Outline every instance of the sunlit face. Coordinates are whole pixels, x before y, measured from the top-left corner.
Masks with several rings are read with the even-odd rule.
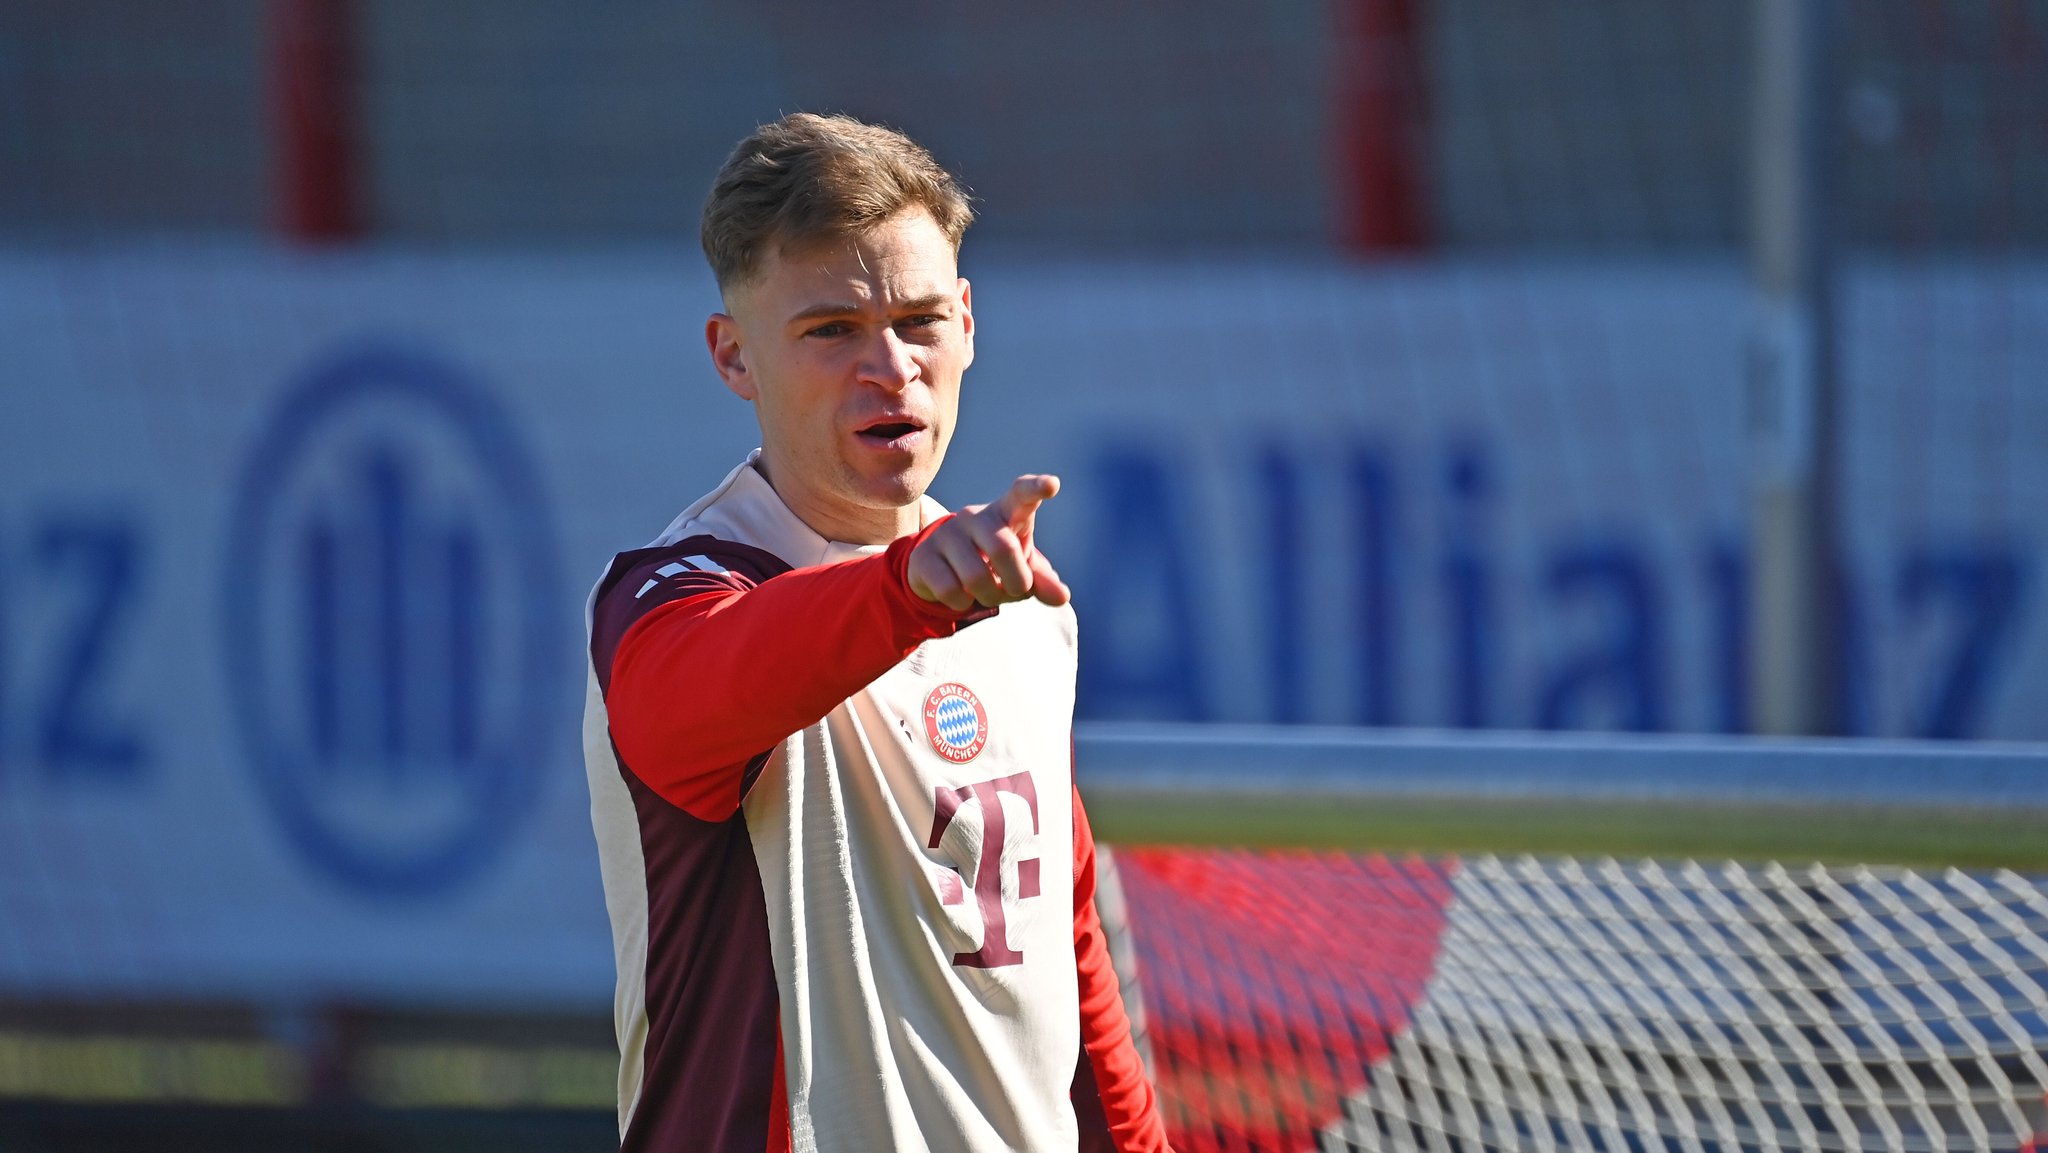
[[[860,543],[884,543],[919,527],[918,503],[940,467],[955,424],[962,375],[973,359],[969,282],[958,276],[954,249],[928,213],[914,209],[890,218],[856,237],[793,252],[770,251],[753,279],[727,290],[728,313],[712,315],[705,330],[712,357],[728,387],[755,407],[762,434],[762,465],[777,494],[811,527],[829,539]]]

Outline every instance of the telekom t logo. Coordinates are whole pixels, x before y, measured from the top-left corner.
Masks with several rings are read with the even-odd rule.
[[[992,969],[1021,963],[1023,951],[1011,948],[1007,938],[1007,921],[1002,899],[1003,855],[1007,839],[1006,819],[1000,797],[1005,793],[1023,798],[1030,812],[1034,837],[1038,831],[1038,804],[1033,779],[1028,772],[952,788],[935,788],[935,819],[927,847],[936,849],[963,804],[971,800],[981,802],[983,833],[973,884],[984,928],[982,946],[974,952],[956,953],[952,964]],[[1036,897],[1040,891],[1040,859],[1033,857],[1015,861],[1018,900]],[[965,899],[956,878],[947,873],[941,902],[954,905]]]

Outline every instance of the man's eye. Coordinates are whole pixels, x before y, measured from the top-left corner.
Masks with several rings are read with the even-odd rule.
[[[811,336],[832,337],[844,334],[848,329],[845,324],[838,322],[831,322],[814,327],[805,334]]]
[[[938,315],[922,315],[909,318],[902,322],[904,326],[915,328],[930,328],[941,324],[945,318]]]

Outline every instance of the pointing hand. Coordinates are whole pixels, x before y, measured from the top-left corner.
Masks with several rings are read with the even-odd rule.
[[[984,506],[968,506],[934,531],[912,553],[908,566],[909,587],[916,596],[964,612],[976,606],[992,607],[1033,597],[1051,606],[1068,603],[1071,592],[1032,542],[1038,507],[1059,492],[1059,478],[1048,475],[1027,475],[1019,477],[999,500]]]

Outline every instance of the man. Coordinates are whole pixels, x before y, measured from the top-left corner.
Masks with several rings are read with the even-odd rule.
[[[1163,1150],[1164,1134],[1135,1052],[1093,904],[1094,849],[1070,767],[1076,629],[1065,585],[1032,541],[1036,511],[1059,490],[1054,477],[1022,476],[992,504],[950,515],[926,494],[951,438],[974,333],[970,291],[955,262],[972,211],[955,180],[906,137],[849,119],[795,114],[742,141],[719,174],[704,210],[703,241],[726,307],[705,326],[711,359],[728,388],[755,407],[762,447],[647,547],[618,555],[593,594],[585,753],[616,954],[622,1146],[630,1150]]]

